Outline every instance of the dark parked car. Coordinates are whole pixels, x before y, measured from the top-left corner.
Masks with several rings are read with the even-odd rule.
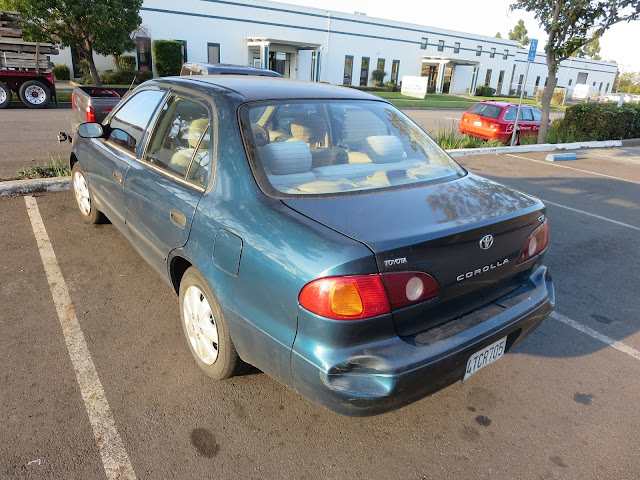
[[[70,158],[75,196],[82,217],[93,224],[105,215],[177,293],[186,340],[197,365],[215,380],[231,377],[243,361],[252,364],[311,400],[346,415],[371,415],[403,406],[470,375],[499,358],[536,328],[554,307],[554,291],[549,272],[542,262],[549,238],[545,207],[540,200],[467,172],[400,111],[382,99],[348,88],[276,78],[228,76],[159,79],[142,84],[109,115],[103,124],[82,123]]]
[[[242,75],[265,76],[280,77],[283,76],[274,71],[266,69],[249,66],[236,65],[232,64],[214,64],[199,62],[185,62],[181,69],[180,76],[205,75]]]

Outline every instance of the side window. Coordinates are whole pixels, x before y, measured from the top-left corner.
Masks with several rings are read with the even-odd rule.
[[[112,143],[121,147],[135,155],[140,142],[152,116],[164,96],[164,92],[157,90],[144,90],[133,95],[113,116],[110,121],[111,131],[107,140]]]
[[[504,115],[503,120],[508,121],[515,121],[517,109],[515,108],[509,108]]]
[[[536,109],[531,109],[532,114],[533,116],[533,120],[538,122],[541,121],[541,111],[540,111]]]
[[[145,160],[171,174],[196,183],[201,186],[205,186],[211,169],[211,128],[209,111],[203,104],[171,94],[163,106],[154,130],[151,135],[150,142]]]
[[[530,121],[534,120],[533,119],[532,112],[531,108],[525,108],[521,109],[521,120]]]

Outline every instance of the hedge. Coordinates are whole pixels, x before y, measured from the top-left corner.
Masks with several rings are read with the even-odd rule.
[[[578,104],[568,108],[563,119],[553,121],[555,133],[564,138],[570,138],[574,141],[594,141],[619,140],[633,138],[640,138],[640,104],[623,104],[620,108],[615,104]]]
[[[70,70],[68,66],[65,64],[59,63],[54,65],[53,70],[56,80],[70,80]]]
[[[490,97],[495,95],[496,89],[491,87],[485,86],[477,86],[476,89],[475,95],[477,96]]]
[[[171,40],[154,40],[152,43],[152,51],[153,59],[157,73],[161,77],[179,75],[183,62],[182,43]]]
[[[110,71],[100,74],[100,79],[103,84],[110,85],[128,85],[132,84],[137,85],[147,80],[153,78],[153,73],[150,71],[121,70],[120,72]],[[93,79],[90,75],[86,75],[77,81],[77,82],[83,85],[93,85]]]
[[[136,69],[136,57],[132,55],[121,55],[119,58],[119,65],[122,70],[124,70],[131,71]]]

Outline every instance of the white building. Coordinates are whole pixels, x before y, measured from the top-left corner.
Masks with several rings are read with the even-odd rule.
[[[351,85],[370,85],[371,72],[377,68],[388,72],[384,80],[399,83],[403,75],[428,76],[431,87],[437,92],[462,94],[475,91],[476,85],[487,85],[496,89],[497,94],[519,93],[522,88],[528,50],[517,48],[517,43],[509,40],[345,13],[260,0],[251,1],[217,0],[184,0],[179,3],[167,0],[145,0],[140,13],[149,36],[137,38],[137,56],[139,69],[151,68],[151,41],[157,39],[171,39],[183,42],[186,60],[261,66],[277,71],[286,77]],[[603,95],[611,90],[617,69],[615,64],[575,58],[563,62],[558,74],[558,85],[571,87],[579,83],[588,83]],[[545,85],[547,77],[545,57],[542,51],[531,65],[525,91],[530,96]],[[112,58],[95,56],[99,70],[113,69]],[[52,61],[74,64],[71,53],[68,48]],[[437,23],[437,19],[424,18],[425,23]]]

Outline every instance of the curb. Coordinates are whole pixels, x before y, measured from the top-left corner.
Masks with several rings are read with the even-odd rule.
[[[511,153],[544,152],[558,150],[572,150],[584,148],[606,148],[626,146],[640,146],[640,139],[628,139],[624,140],[581,142],[562,144],[543,144],[506,147],[500,147],[465,149],[446,150],[451,157],[461,157]],[[71,189],[71,177],[58,177],[41,179],[10,181],[0,182],[0,196],[7,195],[24,195],[32,193],[65,191]]]
[[[640,145],[640,139],[634,139],[632,140],[624,140],[596,141],[580,142],[560,144],[542,144],[502,147],[477,148],[473,149],[461,149],[447,150],[447,153],[454,158],[459,157],[487,155],[503,153],[514,153],[543,152],[559,150],[570,150],[586,148],[606,148],[626,146]]]
[[[25,180],[10,181],[0,182],[0,196],[9,195],[23,195],[42,192],[53,192],[69,190],[71,189],[71,177],[58,177],[56,178],[48,178]]]

